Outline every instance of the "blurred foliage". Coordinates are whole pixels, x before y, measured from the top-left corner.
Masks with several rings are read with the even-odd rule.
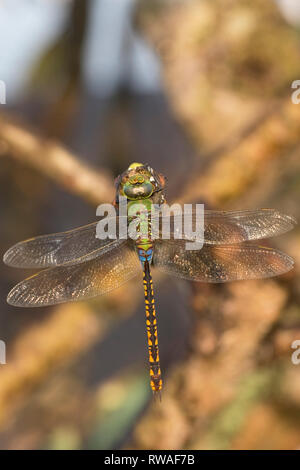
[[[270,103],[278,98],[289,95],[292,81],[298,76],[300,55],[299,46],[299,33],[288,25],[281,16],[274,2],[238,0],[207,0],[170,2],[162,0],[157,2],[161,5],[157,22],[157,10],[152,8],[150,2],[142,0],[138,16],[138,24],[151,40],[159,53],[164,65],[163,69],[167,91],[176,114],[187,131],[200,147],[201,150],[210,150],[216,146],[223,144],[234,135],[241,133]]]

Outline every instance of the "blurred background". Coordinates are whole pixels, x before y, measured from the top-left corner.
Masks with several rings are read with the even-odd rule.
[[[300,3],[296,0],[92,0],[0,0],[0,76],[2,92],[0,110],[0,245],[2,254],[15,242],[40,234],[63,231],[94,221],[96,205],[114,200],[113,179],[133,161],[146,162],[168,177],[168,201],[203,202],[209,207],[222,210],[272,207],[300,219],[300,106],[291,102],[293,80],[300,80]],[[154,275],[164,388],[162,403],[154,402],[149,387],[142,282],[135,280],[112,293],[88,302],[33,309],[17,309],[6,304],[6,295],[13,285],[31,273],[0,265],[0,339],[6,342],[6,364],[0,364],[0,449],[300,449],[300,367],[291,362],[292,342],[300,339],[300,235],[299,228],[270,242],[296,259],[295,270],[275,279],[215,285],[191,283]]]

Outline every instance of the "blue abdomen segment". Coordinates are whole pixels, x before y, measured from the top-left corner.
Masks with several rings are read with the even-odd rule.
[[[153,255],[153,249],[152,247],[147,249],[147,250],[143,248],[138,246],[138,256],[143,266],[144,264],[147,260],[149,264],[151,264]]]

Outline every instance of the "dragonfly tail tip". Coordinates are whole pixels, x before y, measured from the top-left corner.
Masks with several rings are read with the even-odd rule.
[[[154,390],[153,392],[154,400],[157,401],[155,400],[159,399],[160,404],[162,400],[162,397],[161,390]]]

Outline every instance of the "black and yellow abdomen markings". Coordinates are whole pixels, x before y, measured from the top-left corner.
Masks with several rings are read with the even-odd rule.
[[[148,346],[149,355],[150,377],[150,384],[153,392],[159,392],[162,388],[162,382],[160,365],[159,354],[157,327],[157,323],[154,299],[152,276],[151,276],[149,264],[147,260],[144,264],[143,278],[145,301],[146,319],[146,323]]]

